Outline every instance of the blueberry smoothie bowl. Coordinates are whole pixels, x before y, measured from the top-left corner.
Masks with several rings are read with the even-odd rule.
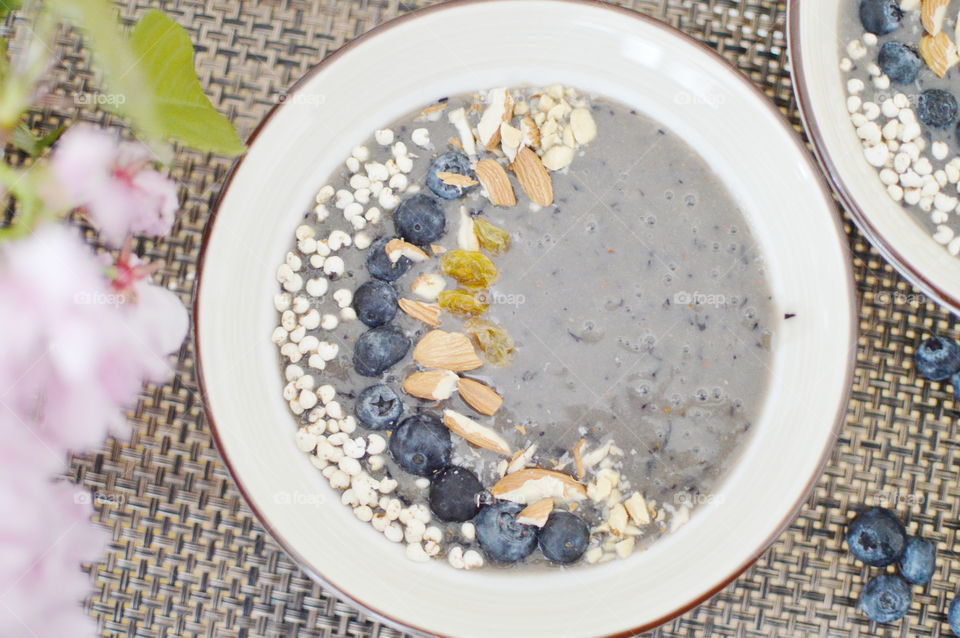
[[[845,405],[854,341],[850,264],[827,191],[789,124],[748,82],[715,55],[653,20],[591,1],[449,2],[389,24],[332,55],[288,91],[251,140],[249,152],[229,175],[204,240],[195,305],[196,345],[206,413],[221,455],[256,519],[301,569],[344,598],[396,627],[443,636],[608,636],[650,629],[702,600],[747,567],[795,516],[826,459]]]
[[[417,561],[435,557],[460,570],[484,565],[600,563],[629,556],[685,523],[696,505],[707,500],[746,442],[765,396],[771,343],[772,301],[761,254],[731,195],[690,147],[660,124],[620,104],[560,85],[534,88],[495,88],[442,99],[371,133],[318,192],[277,272],[275,343],[279,349],[284,398],[297,422],[296,441],[348,508]]]

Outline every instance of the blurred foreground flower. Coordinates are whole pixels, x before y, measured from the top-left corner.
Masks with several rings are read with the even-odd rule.
[[[137,273],[130,254],[113,268],[115,274],[123,274],[124,279],[108,280],[103,267],[74,230],[60,225],[47,225],[24,239],[0,245],[0,341],[4,354],[0,362],[0,407],[20,423],[33,425],[50,447],[62,451],[98,446],[110,430],[124,425],[122,410],[133,403],[144,381],[162,382],[171,371],[166,356],[178,347],[187,330],[187,312],[173,293],[150,284],[149,273]]]
[[[169,233],[178,205],[177,190],[173,181],[152,168],[152,155],[145,145],[135,142],[120,142],[113,133],[87,125],[78,125],[65,132],[51,155],[50,168],[55,181],[47,195],[48,199],[53,199],[60,208],[82,208],[98,229],[104,241],[114,247],[119,247],[128,236],[136,232],[157,236]]]

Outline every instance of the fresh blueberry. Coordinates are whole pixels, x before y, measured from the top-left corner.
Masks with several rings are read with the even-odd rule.
[[[401,256],[398,261],[394,263],[390,261],[386,253],[385,248],[386,244],[395,237],[382,237],[371,244],[366,262],[368,270],[372,276],[378,279],[389,282],[397,279],[407,272],[413,263],[409,258]]]
[[[909,84],[914,82],[923,64],[921,57],[916,49],[901,42],[889,41],[882,45],[878,58],[878,63],[882,70],[892,82],[900,84]]]
[[[524,506],[511,502],[499,502],[482,508],[474,520],[476,536],[481,548],[490,560],[500,563],[513,563],[521,560],[533,552],[537,545],[538,537],[538,529],[534,526],[522,524],[516,521],[516,516]]]
[[[953,374],[950,378],[950,382],[952,386],[953,390],[953,394],[956,402],[960,403],[960,372],[958,372]]]
[[[434,194],[443,199],[450,200],[461,198],[473,187],[466,187],[449,184],[442,181],[437,174],[441,172],[453,173],[466,176],[475,181],[476,176],[466,155],[457,151],[451,151],[438,156],[431,162],[426,179],[426,185]]]
[[[396,314],[398,307],[398,299],[396,290],[390,283],[374,278],[358,287],[353,296],[353,307],[359,319],[366,325],[374,328],[390,322]]]
[[[953,339],[937,336],[932,336],[921,343],[916,352],[914,358],[916,367],[919,374],[928,379],[938,381],[946,379],[960,371],[960,346]]]
[[[578,560],[586,550],[589,539],[589,528],[581,518],[571,513],[562,511],[556,511],[551,513],[540,532],[539,543],[543,555],[549,560],[555,563],[566,564],[572,563]]]
[[[947,618],[949,626],[954,635],[960,637],[960,597],[955,597],[949,605]]]
[[[383,384],[377,384],[368,387],[359,393],[355,400],[355,414],[359,422],[364,426],[373,430],[385,430],[394,427],[403,411],[404,405],[398,394],[390,386]]]
[[[885,35],[897,29],[900,25],[904,13],[900,8],[897,0],[861,0],[859,10],[860,20],[865,30],[876,35]]]
[[[430,508],[441,521],[463,522],[473,518],[479,509],[479,498],[484,486],[474,473],[468,469],[456,466],[449,466],[439,471],[432,479],[429,495]]]
[[[394,214],[395,227],[403,239],[416,245],[425,246],[439,239],[444,234],[446,219],[444,211],[439,201],[430,195],[422,193],[418,193],[403,200],[397,208]]]
[[[883,508],[875,507],[861,513],[853,519],[847,527],[846,540],[850,551],[858,559],[869,566],[885,566],[896,562],[903,553],[906,542],[906,534],[903,525],[893,512]]]
[[[933,128],[946,128],[957,119],[958,111],[958,104],[956,98],[947,91],[939,89],[929,89],[922,92],[918,100],[917,115],[921,122]]]
[[[936,550],[933,542],[920,537],[910,537],[907,541],[904,552],[898,563],[898,569],[903,578],[912,584],[919,585],[927,583],[932,579],[935,567]]]
[[[402,469],[415,475],[428,477],[449,463],[452,445],[449,430],[434,416],[424,413],[418,413],[403,420],[391,436],[389,445],[392,456]]]
[[[879,623],[890,623],[901,619],[907,611],[911,602],[912,594],[909,584],[898,575],[890,574],[882,574],[869,581],[864,588],[860,596],[858,604],[859,608],[872,620]]]
[[[376,377],[401,360],[407,353],[411,345],[411,341],[399,327],[388,325],[371,329],[361,335],[357,340],[354,347],[353,363],[357,372],[363,376]]]

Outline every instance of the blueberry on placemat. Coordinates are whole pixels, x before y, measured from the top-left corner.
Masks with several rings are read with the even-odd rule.
[[[411,348],[411,341],[399,327],[391,325],[377,327],[367,331],[358,338],[354,346],[353,364],[356,370],[360,375],[373,377],[378,376],[402,359]]]
[[[464,196],[471,189],[476,185],[466,186],[447,183],[442,180],[438,173],[450,173],[463,176],[476,182],[476,176],[471,167],[469,157],[458,151],[452,151],[440,155],[432,161],[426,179],[426,185],[434,194],[443,199],[450,200],[457,199]]]
[[[914,82],[923,65],[922,60],[917,50],[913,47],[897,41],[888,41],[881,46],[878,58],[878,63],[883,73],[887,75],[893,83],[908,84]]]
[[[391,262],[385,251],[386,245],[395,237],[382,237],[373,242],[369,248],[366,263],[371,276],[384,281],[394,281],[407,272],[414,262],[402,255],[397,262]]]
[[[958,104],[956,99],[950,92],[940,89],[929,89],[922,92],[918,99],[917,112],[918,117],[923,124],[935,128],[945,128],[949,126],[957,119],[958,111]]]
[[[500,563],[513,563],[521,560],[533,552],[538,543],[538,528],[517,522],[516,516],[524,507],[512,502],[500,502],[482,508],[474,521],[477,539],[481,548],[490,560]]]
[[[859,8],[859,14],[861,22],[865,30],[876,35],[884,35],[895,30],[900,26],[903,16],[903,12],[900,8],[897,0],[861,0]]]
[[[928,379],[937,381],[946,379],[960,371],[960,345],[951,339],[939,336],[932,336],[922,342],[915,354],[914,358],[916,367],[919,374]]]
[[[355,401],[355,415],[360,424],[372,430],[382,430],[389,429],[395,426],[404,409],[404,405],[397,392],[387,385],[383,384],[377,384],[368,387],[360,392]]]
[[[909,584],[898,575],[890,574],[882,574],[868,582],[860,596],[858,606],[870,619],[880,623],[889,623],[901,619],[907,611],[912,599],[912,593]]]
[[[390,283],[377,279],[373,279],[359,286],[353,296],[352,304],[359,320],[369,327],[377,327],[389,323],[394,317],[398,309],[398,296],[396,290]]]
[[[394,214],[394,221],[397,232],[408,242],[421,246],[425,246],[439,239],[444,234],[446,219],[445,213],[439,201],[433,196],[423,193],[418,193],[403,200],[397,208]]]
[[[586,550],[589,540],[589,529],[586,523],[579,517],[569,512],[559,511],[553,511],[539,534],[539,544],[542,552],[547,559],[555,563],[566,564],[572,563],[578,560]]]
[[[462,522],[472,519],[478,511],[480,494],[483,490],[483,485],[475,474],[467,468],[456,466],[449,466],[436,473],[432,480],[429,495],[430,508],[440,520],[450,522]]]
[[[452,445],[449,430],[435,417],[426,413],[419,413],[404,419],[396,429],[390,439],[389,448],[394,459],[405,471],[420,476],[428,477],[449,464]]]
[[[906,533],[902,524],[895,514],[887,509],[874,507],[856,516],[848,525],[846,539],[850,551],[858,559],[869,566],[886,566],[895,562],[902,556],[906,543]]]
[[[954,635],[960,637],[960,597],[955,597],[949,605],[947,618],[949,626]]]
[[[932,541],[915,536],[908,538],[903,554],[898,562],[898,570],[905,580],[914,585],[927,584],[932,578],[935,568],[936,550],[935,545]]]

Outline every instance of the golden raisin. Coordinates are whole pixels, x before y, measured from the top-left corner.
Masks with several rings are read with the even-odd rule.
[[[510,237],[508,232],[491,223],[479,218],[474,220],[475,232],[481,247],[494,255],[499,255],[509,249],[510,243]]]
[[[503,327],[493,321],[477,318],[471,318],[465,321],[464,328],[465,332],[470,335],[488,363],[496,367],[502,367],[509,364],[516,347],[512,338]]]
[[[497,278],[497,269],[491,260],[485,255],[477,251],[469,251],[457,249],[444,254],[441,260],[442,271],[447,275],[457,280],[464,287],[473,290],[487,288]]]
[[[485,313],[488,308],[488,304],[483,298],[479,298],[467,290],[459,289],[443,291],[439,294],[438,301],[440,308],[456,315],[465,316],[476,316]]]

